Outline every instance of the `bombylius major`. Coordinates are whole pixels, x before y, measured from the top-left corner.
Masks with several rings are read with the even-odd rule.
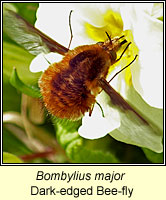
[[[50,113],[60,118],[66,118],[72,120],[78,120],[87,112],[91,113],[96,100],[96,96],[103,90],[109,95],[113,104],[118,106],[125,110],[129,110],[133,112],[145,123],[147,123],[110,85],[106,80],[106,75],[107,77],[109,67],[121,59],[126,50],[132,42],[129,42],[118,59],[117,56],[117,52],[121,46],[127,42],[124,36],[111,38],[107,32],[108,39],[104,42],[99,42],[95,44],[79,46],[72,50],[61,45],[37,29],[16,13],[8,10],[5,18],[6,22],[5,28],[8,35],[15,41],[20,44],[32,54],[36,55],[42,52],[46,49],[46,51],[56,52],[64,56],[60,62],[51,64],[43,73],[39,81],[39,85],[45,106]],[[136,54],[134,60],[116,74],[113,78],[119,73],[134,62],[137,56]],[[10,23],[14,23],[13,32],[10,31]],[[28,39],[29,34],[35,37],[29,37],[29,42]],[[23,37],[23,41],[19,39]]]

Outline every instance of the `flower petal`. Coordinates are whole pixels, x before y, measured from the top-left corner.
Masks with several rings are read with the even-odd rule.
[[[98,3],[82,3],[58,4],[41,3],[39,6],[37,13],[37,20],[35,24],[36,27],[49,36],[54,39],[59,43],[67,47],[68,47],[70,39],[71,33],[70,35],[69,22],[69,14],[72,9],[73,11],[71,18],[71,24],[73,35],[72,43],[71,44],[70,49],[72,49],[78,46],[83,45],[95,43],[93,42],[95,41],[88,37],[87,36],[85,29],[85,23],[88,23],[97,27],[103,27],[107,25],[108,25],[108,21],[104,19],[104,14],[105,14],[107,10],[112,9],[116,11],[118,11],[121,4],[112,4],[108,3],[104,4]],[[52,22],[51,24],[52,20],[54,20],[53,23]],[[105,30],[104,32],[103,30],[104,34],[105,36]],[[57,19],[60,18],[60,20]]]
[[[132,29],[135,42],[139,49],[139,59],[134,62],[131,68],[132,74],[132,79],[135,89],[143,96],[144,100],[154,106],[159,106],[162,97],[160,87],[162,86],[161,82],[162,66],[162,30],[161,31],[162,22],[151,17],[153,8],[152,5],[143,7],[143,5],[136,4],[135,9],[133,4],[126,4],[127,10],[122,5],[120,10],[125,11],[122,15],[125,30],[126,28]],[[82,121],[82,125],[79,129],[79,134],[83,137],[90,139],[94,139],[102,137],[109,133],[115,138],[123,142],[146,147],[158,152],[162,151],[162,135],[158,136],[148,127],[137,125],[137,121],[133,122],[131,128],[127,128],[133,120],[129,113],[129,120],[127,119],[125,114],[123,113],[119,117],[119,112],[111,107],[110,100],[100,98],[102,93],[97,97],[97,101],[102,105],[105,117],[102,117],[101,109],[96,104],[90,118],[87,112]],[[58,14],[59,18],[63,18],[65,22],[60,24],[58,20],[55,20],[54,26],[55,25],[57,32],[56,36],[49,35],[54,38],[58,42],[68,47],[70,36],[68,20],[70,10],[75,10],[72,14],[71,22],[74,39],[73,37],[71,48],[81,45],[95,43],[92,39],[88,38],[85,32],[84,22],[88,22],[99,27],[105,25],[102,13],[105,11],[105,6],[101,7],[95,4],[70,4],[71,6],[64,4],[63,9],[60,5],[54,4],[50,4],[52,8],[52,13],[48,14],[49,20],[44,23],[50,24],[48,22],[57,17],[53,17],[53,13]],[[115,88],[120,91],[123,96],[126,97],[126,88],[125,83],[122,79],[124,72],[122,72],[111,84],[111,85],[120,80],[121,84]],[[50,9],[45,10],[45,6],[44,5],[43,16],[47,17],[46,13],[50,13]],[[44,29],[48,30],[41,19],[41,22],[43,27],[42,31],[48,34]],[[124,18],[126,12],[130,14]],[[56,27],[62,27],[63,23],[63,30]],[[119,134],[115,129],[119,128]],[[155,93],[154,91],[156,84],[157,86]],[[157,84],[153,82],[157,79]],[[138,135],[141,131],[142,136]],[[106,5],[107,9],[110,5]],[[77,9],[80,5],[81,9]],[[51,34],[55,35],[55,31]],[[146,137],[144,137],[144,133],[146,133]],[[135,132],[135,127],[138,130]],[[64,8],[66,13],[64,15]],[[144,140],[147,138],[146,143]],[[97,9],[95,11],[95,5]],[[99,16],[100,20],[97,20]],[[50,28],[51,32],[52,28]],[[158,91],[158,98],[157,94]]]
[[[134,72],[134,70],[132,67],[132,77],[133,83],[135,88],[147,103],[154,107],[162,108],[163,106],[163,50],[163,25],[161,21],[153,18],[146,14],[147,13],[140,12],[140,14],[137,13],[137,19],[133,29],[133,33],[135,41],[140,51],[139,50],[140,74],[140,85],[137,85],[138,82],[136,82],[138,74]],[[142,88],[142,90],[139,89]]]
[[[161,3],[160,5],[152,3],[148,3],[146,4],[126,4],[126,6],[122,7],[121,12],[124,24],[124,29],[132,29],[134,40],[139,50],[138,56],[139,54],[138,62],[134,64],[131,68],[132,76],[132,81],[134,86],[136,90],[143,98],[148,104],[154,107],[161,108],[163,107],[163,75],[163,22],[155,18],[156,16],[161,18],[162,8]],[[130,12],[130,18],[126,14],[126,9],[129,14]]]
[[[52,53],[46,54],[44,54],[42,53],[38,55],[31,61],[30,66],[30,71],[33,72],[38,72],[43,71],[47,69],[49,67],[50,63],[59,62],[62,58],[62,56],[56,53],[50,52]]]
[[[109,104],[105,104],[105,101],[103,106],[103,98],[105,98],[105,96],[104,92],[99,95],[98,94],[97,100],[101,105],[103,109],[104,114],[104,118],[102,115],[102,112],[99,106],[96,103],[95,105],[91,116],[89,116],[89,113],[86,113],[82,121],[82,125],[79,129],[78,131],[80,136],[81,136],[88,139],[95,139],[103,137],[112,131],[120,126],[120,120],[118,111],[117,111],[109,106]],[[106,101],[107,103],[107,100]]]
[[[47,35],[52,38],[59,43],[67,47],[69,43],[70,37],[69,22],[68,22],[70,10],[70,4],[52,3],[40,3],[37,12],[37,19],[35,25],[35,26]]]

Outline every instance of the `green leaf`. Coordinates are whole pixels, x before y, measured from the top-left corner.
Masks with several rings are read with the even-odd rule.
[[[16,111],[20,111],[20,107],[21,99],[20,101],[21,96],[19,92],[13,87],[11,85],[9,81],[10,78],[12,73],[13,67],[14,66],[16,67],[19,75],[24,82],[25,84],[36,85],[37,87],[39,76],[40,78],[41,73],[33,73],[29,71],[29,65],[34,56],[31,55],[21,48],[15,45],[8,42],[3,42],[3,107],[4,111],[8,111],[11,110]]]
[[[3,163],[23,163],[23,161],[16,156],[10,153],[4,152],[3,155]]]
[[[19,92],[13,87],[12,87],[10,83],[6,81],[3,81],[3,112],[9,111],[13,110],[11,111],[16,111],[20,112],[21,96]]]
[[[4,3],[3,5],[3,9],[4,11],[9,10],[10,10],[17,13],[25,19],[31,24],[33,25],[35,23],[36,19],[36,12],[39,6],[39,3]]]
[[[4,10],[3,15],[3,29],[6,34],[14,41],[24,48],[32,54],[34,55],[38,55],[40,53],[48,53],[50,52],[48,46],[47,47],[45,40],[39,35],[41,35],[40,31],[36,29],[30,24],[22,18],[16,13],[12,11],[8,10]],[[44,36],[44,38],[47,38],[47,36]],[[47,39],[47,40],[51,40],[52,41],[51,39]]]
[[[34,24],[36,20],[36,11],[38,7],[39,4],[37,3],[3,3],[3,10],[12,10],[12,11],[17,13],[19,14],[26,19],[29,23]],[[3,41],[4,41],[15,44],[15,45],[19,45],[16,43],[3,31]]]
[[[12,10],[4,9],[3,12],[3,29],[6,34],[14,41],[31,53],[31,54],[36,55],[43,53],[56,52],[63,55],[69,50],[67,48],[61,45],[37,29],[31,24],[26,20],[18,14]]]
[[[39,6],[39,3],[31,3],[27,2],[29,3],[10,3],[17,9],[17,13],[23,17],[25,19],[31,24],[33,25],[35,23],[36,19],[36,12]]]
[[[76,140],[75,140],[68,145],[66,149],[66,152],[70,159],[71,157],[72,161],[72,162],[81,163],[118,163],[120,162],[113,153],[105,151],[102,148],[98,147],[98,149],[96,144],[93,148],[89,148],[88,144],[87,143],[88,141],[84,139],[80,138]],[[99,144],[100,143],[99,141],[101,140],[98,140]],[[93,143],[93,141],[90,142]]]
[[[93,141],[84,139],[80,137],[77,131],[77,130],[80,125],[80,121],[76,122],[66,121],[63,123],[61,119],[61,122],[60,122],[54,119],[53,121],[55,125],[56,129],[57,138],[59,142],[65,150],[67,155],[72,162],[81,163],[118,163],[120,162],[118,158],[110,151],[111,142],[108,139],[109,137],[102,138],[98,140]]]
[[[164,157],[163,153],[156,153],[148,149],[144,148],[142,148],[147,158],[153,163],[163,163],[163,159]]]
[[[3,6],[3,11],[10,10],[14,12],[18,12],[17,11],[16,5],[15,7],[12,3],[4,3]]]
[[[11,77],[10,82],[12,85],[23,93],[29,96],[36,98],[40,98],[41,96],[39,88],[32,86],[24,84],[19,78],[17,74],[16,70],[14,67]]]
[[[163,15],[162,17],[158,17],[157,19],[163,22]]]
[[[13,44],[11,44],[7,42],[3,42],[3,75],[6,76],[2,79],[5,81],[7,81],[10,79],[12,72],[14,66],[17,70],[20,78],[27,84],[37,85],[38,84],[38,80],[41,75],[41,73],[33,73],[29,71],[29,66],[31,62],[31,60],[35,57],[20,47],[17,46]]]
[[[80,137],[77,130],[81,123],[80,121],[76,122],[72,122],[68,120],[58,120],[54,118],[53,121],[55,127],[57,140],[58,140],[59,144],[64,148],[67,155],[71,161],[71,162],[78,163],[149,163],[149,162],[145,157],[143,152],[137,147],[130,145],[125,144],[117,141],[108,135],[102,138],[93,140],[83,139],[85,138]]]

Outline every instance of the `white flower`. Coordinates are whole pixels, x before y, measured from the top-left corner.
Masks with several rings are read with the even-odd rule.
[[[162,3],[156,4],[151,3],[143,4],[138,3],[133,6],[128,6],[129,12],[131,16],[128,21],[124,19],[124,29],[132,29],[133,37],[134,35],[134,40],[139,50],[139,65],[131,68],[132,75],[132,79],[134,86],[137,91],[148,104],[154,107],[159,108],[163,108],[163,49],[163,22],[156,18],[156,17],[160,18],[163,14],[162,13]],[[126,8],[124,7],[122,14],[122,18],[126,19],[126,11],[125,13]]]
[[[41,3],[38,10],[37,15],[36,27],[54,39],[59,43],[67,47],[69,43],[70,37],[69,24],[68,19],[70,10],[73,10],[71,21],[73,34],[73,38],[70,49],[82,45],[95,43],[93,39],[87,35],[87,31],[85,29],[85,23],[89,24],[97,28],[103,30],[106,28],[110,28],[110,19],[105,14],[109,9],[120,13],[123,21],[123,26],[120,27],[121,22],[117,21],[119,23],[116,30],[119,34],[128,29],[132,31],[133,36],[133,40],[137,46],[139,51],[139,58],[131,68],[132,78],[132,82],[135,89],[149,105],[158,108],[162,108],[163,90],[162,85],[163,70],[162,72],[163,64],[163,51],[162,47],[163,43],[163,37],[162,22],[158,19],[162,17],[162,4],[146,3],[148,4],[124,3],[109,4],[101,3],[89,3],[73,4],[69,3],[65,4],[49,4]],[[110,106],[103,105],[103,100],[101,100],[102,93],[97,98],[97,99],[103,108],[105,116],[103,119],[99,106],[96,104],[90,118],[87,113],[83,119],[83,123],[79,130],[80,136],[91,139],[103,137],[108,133],[120,126],[120,118],[117,111],[113,109],[110,110]],[[123,72],[118,76],[110,83],[126,98],[126,84],[123,78],[124,72]],[[37,71],[32,64],[30,67],[31,71]],[[41,63],[39,67],[43,66],[42,71],[46,68]],[[121,80],[121,83],[119,87],[119,80]],[[104,30],[102,35],[105,35]],[[60,61],[55,59],[55,62]],[[37,67],[39,72],[41,70]]]
[[[35,57],[31,62],[30,67],[30,71],[35,73],[36,72],[43,71],[47,69],[49,67],[50,63],[58,62],[61,61],[62,57],[62,56],[56,53],[50,52],[52,53],[46,54],[42,53]]]

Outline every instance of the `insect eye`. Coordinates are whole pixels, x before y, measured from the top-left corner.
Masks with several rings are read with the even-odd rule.
[[[111,57],[111,60],[114,61],[116,60],[117,56],[115,51],[114,50],[110,50],[109,52]]]
[[[105,43],[103,42],[97,42],[98,45],[103,45]]]

